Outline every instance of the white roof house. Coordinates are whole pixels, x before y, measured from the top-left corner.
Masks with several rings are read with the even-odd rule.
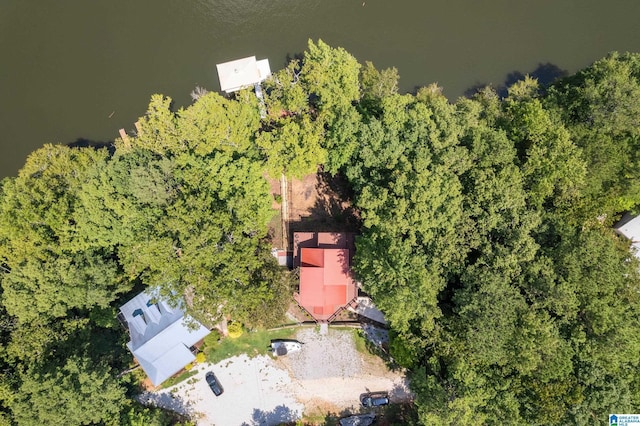
[[[218,73],[221,89],[227,93],[231,93],[240,89],[253,86],[263,81],[271,75],[270,65],[268,59],[257,61],[255,56],[248,57],[215,65]]]
[[[633,216],[629,214],[625,214],[623,217],[614,227],[618,233],[624,236],[631,241],[631,247],[632,251],[636,257],[640,259],[640,216]]]
[[[136,296],[120,308],[120,315],[127,323],[130,335],[130,339],[127,346],[154,385],[157,386],[196,359],[189,348],[211,333],[208,329],[184,313],[180,307],[173,307],[164,301],[156,298],[151,291],[145,291]]]

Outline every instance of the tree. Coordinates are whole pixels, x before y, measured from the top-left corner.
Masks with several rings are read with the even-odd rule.
[[[177,303],[186,302],[185,306],[188,312],[207,324],[229,312],[242,318],[263,297],[268,300],[275,294],[279,294],[279,276],[267,274],[275,282],[264,282],[255,279],[270,262],[261,254],[267,249],[262,241],[266,234],[266,225],[272,216],[271,202],[256,139],[259,121],[256,105],[245,99],[241,101],[227,100],[215,94],[206,94],[190,107],[175,114],[169,110],[170,101],[158,96],[153,97],[146,117],[141,120],[139,135],[119,142],[112,158],[93,173],[81,192],[80,234],[95,244],[109,248],[116,257],[126,281],[143,280],[146,285],[159,288],[164,296]],[[313,132],[313,122],[305,118],[302,123],[309,138],[321,139]],[[282,161],[272,149],[266,162]],[[293,163],[293,168],[310,167]],[[273,143],[284,144],[284,137]],[[268,140],[264,133],[260,141]],[[280,164],[290,166],[290,160]],[[293,136],[290,143],[298,143]]]
[[[245,156],[255,155],[253,142],[260,126],[260,117],[257,105],[244,102],[228,100],[215,93],[208,93],[187,109],[181,110],[178,114],[177,125],[179,132],[178,140],[182,140],[187,147],[198,155],[205,156],[215,151],[241,153]]]
[[[395,95],[382,99],[382,115],[380,119],[370,118],[368,124],[362,127],[359,137],[362,145],[353,163],[346,167],[346,173],[356,192],[356,205],[360,209],[364,227],[362,235],[358,240],[354,268],[363,281],[366,290],[385,313],[397,335],[398,347],[405,347],[405,353],[411,353],[418,357],[425,344],[425,336],[434,330],[434,321],[441,315],[437,297],[446,284],[445,276],[448,271],[456,268],[467,246],[464,240],[467,225],[462,206],[460,175],[468,166],[466,150],[459,146],[460,131],[453,108],[442,96],[429,96],[425,94],[419,101],[409,95]]]
[[[272,76],[263,82],[264,88],[265,103],[268,107],[268,118],[275,121],[284,116],[292,116],[305,115],[309,114],[309,94],[306,87],[300,79],[301,69],[300,60],[294,59],[283,69],[273,73]]]
[[[151,98],[146,115],[138,120],[137,125],[137,133],[135,139],[128,139],[121,141],[120,145],[121,149],[127,149],[131,147],[131,140],[135,141],[135,147],[145,149],[158,154],[163,155],[168,152],[179,152],[185,150],[185,143],[179,136],[179,131],[176,123],[177,119],[175,115],[171,110],[171,99],[155,93]]]
[[[360,97],[358,81],[360,65],[355,58],[342,48],[332,48],[319,39],[317,44],[309,39],[307,50],[305,52],[300,77],[312,99],[312,104],[318,109],[320,116],[324,117],[324,122],[331,122],[336,113],[350,106]]]
[[[293,287],[293,280],[294,276],[283,270],[277,263],[265,246],[257,255],[262,257],[262,265],[251,274],[249,286],[251,289],[242,300],[229,307],[231,316],[250,328],[267,328],[281,325],[284,320],[284,315],[290,303],[290,297]]]
[[[509,137],[517,147],[530,203],[540,210],[545,203],[566,208],[576,202],[580,195],[586,175],[586,165],[579,150],[570,139],[570,135],[559,120],[549,112],[545,110],[541,101],[535,97],[538,90],[538,82],[528,77],[524,80],[516,83],[509,89],[510,96],[505,101],[504,127]]]
[[[582,391],[583,398],[566,416],[574,423],[587,424],[602,411],[613,412],[625,412],[637,403],[638,376],[629,372],[636,370],[640,361],[637,356],[640,351],[640,342],[636,329],[639,317],[638,292],[638,262],[630,257],[627,244],[620,241],[610,231],[595,228],[579,231],[567,236],[557,248],[554,256],[558,278],[557,285],[566,294],[570,294],[572,303],[563,306],[555,313],[564,324],[565,336],[575,350],[574,371],[578,386]]]
[[[236,158],[224,152],[205,158],[185,153],[176,159],[175,180],[180,190],[173,202],[164,208],[164,214],[152,227],[144,240],[136,240],[119,250],[120,258],[125,271],[131,278],[141,277],[148,285],[161,288],[163,296],[179,300],[186,296],[188,300],[187,309],[198,318],[205,319],[219,316],[218,306],[242,304],[242,297],[250,297],[252,290],[249,284],[252,273],[262,265],[256,254],[263,250],[260,241],[266,234],[266,225],[272,216],[267,184],[258,165],[247,158]]]
[[[105,306],[114,299],[118,293],[128,289],[129,285],[119,279],[117,271],[118,267],[110,252],[87,242],[78,231],[77,222],[81,188],[93,167],[104,163],[106,153],[102,151],[74,149],[62,146],[46,145],[29,157],[18,177],[5,183],[0,208],[0,238],[2,245],[0,256],[8,272],[2,275],[3,303],[9,313],[23,322],[35,321],[39,318],[62,318],[73,308],[88,308],[96,305]]]
[[[301,70],[301,79],[304,84],[309,95],[309,99],[321,127],[327,130],[323,146],[327,149],[326,170],[336,173],[344,164],[348,163],[357,148],[357,140],[356,136],[361,118],[355,108],[355,104],[360,98],[359,72],[360,66],[356,59],[342,48],[332,48],[319,39],[317,44],[309,40]]]
[[[397,69],[394,67],[386,69],[380,71],[376,69],[372,62],[366,61],[360,72],[361,97],[363,101],[367,100],[371,101],[380,100],[384,98],[398,93],[398,85],[399,75]]]
[[[15,421],[21,425],[85,425],[102,423],[113,424],[118,417],[122,408],[126,404],[124,388],[119,385],[110,370],[85,358],[70,358],[61,366],[48,371],[32,366],[20,375],[21,383],[18,395],[9,403]]]
[[[102,254],[89,251],[74,255],[50,256],[44,261],[32,258],[13,265],[11,273],[5,275],[2,282],[4,289],[3,302],[8,312],[25,322],[37,321],[40,317],[55,318],[64,318],[70,310],[76,308],[107,307],[118,292],[128,287],[120,278],[117,264],[112,260],[105,259]]]
[[[638,155],[640,112],[637,100],[640,95],[640,56],[636,54],[624,54],[612,53],[604,59],[597,61],[591,66],[559,82],[551,87],[545,102],[561,116],[577,146],[582,149],[588,172],[581,215],[586,217],[603,215],[614,216],[617,212],[632,208],[635,204],[640,204],[639,168]]]
[[[365,228],[357,242],[355,269],[367,290],[388,318],[392,327],[390,348],[395,360],[410,369],[420,419],[423,424],[461,424],[498,423],[508,418],[515,423],[545,424],[572,423],[583,424],[593,420],[595,413],[626,408],[637,398],[638,381],[618,376],[634,369],[639,357],[625,351],[613,366],[602,366],[603,347],[619,340],[605,304],[611,294],[624,294],[626,318],[635,318],[638,304],[632,296],[637,274],[625,248],[621,248],[612,238],[588,227],[571,212],[582,199],[586,165],[555,110],[547,110],[532,79],[511,88],[510,97],[503,103],[488,89],[471,99],[463,99],[453,106],[444,101],[437,87],[421,89],[415,97],[394,95],[383,97],[357,133],[361,146],[345,171],[354,188]],[[580,286],[605,279],[600,272],[621,279],[595,295]],[[590,335],[577,324],[589,324],[589,317],[608,330],[606,334]],[[567,280],[567,267],[579,258],[583,263],[570,270],[588,275]],[[602,386],[605,380],[621,388],[621,400],[614,404],[612,387]],[[636,351],[634,338],[629,350]],[[591,277],[593,265],[598,272]]]
[[[256,143],[266,161],[265,168],[272,177],[277,177],[283,174],[287,176],[300,178],[305,175],[316,172],[319,164],[323,164],[327,157],[327,152],[322,146],[322,131],[317,122],[313,122],[306,115],[299,118],[284,117],[278,120],[268,132],[262,132],[258,137]]]
[[[30,155],[16,178],[5,181],[0,208],[0,237],[3,243],[0,249],[0,256],[9,261],[35,256],[42,259],[50,252],[60,252],[58,241],[65,243],[70,251],[77,250],[75,229],[74,212],[80,187],[90,169],[96,164],[105,161],[106,151],[86,150],[62,146],[46,145]]]
[[[179,189],[174,174],[176,166],[174,160],[145,149],[137,148],[126,150],[119,147],[109,161],[95,167],[83,185],[79,195],[80,203],[78,210],[77,229],[83,240],[93,245],[108,248],[115,252],[134,243],[140,236],[149,234],[165,214],[166,208],[178,197]]]
[[[166,410],[158,407],[145,407],[137,403],[134,403],[132,408],[128,411],[122,414],[119,424],[125,426],[194,426],[194,423],[189,421],[181,421],[183,416],[171,411]]]

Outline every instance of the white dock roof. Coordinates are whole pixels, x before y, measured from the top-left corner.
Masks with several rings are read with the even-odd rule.
[[[255,56],[235,60],[216,65],[220,82],[221,90],[230,93],[246,87],[249,87],[266,79],[271,73],[268,59],[257,61]]]

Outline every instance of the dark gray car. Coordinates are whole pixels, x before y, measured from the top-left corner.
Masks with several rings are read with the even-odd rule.
[[[207,372],[206,377],[206,379],[207,383],[213,392],[216,396],[220,396],[224,391],[224,390],[221,385],[217,378],[213,372]]]
[[[366,393],[361,395],[360,401],[363,407],[375,407],[389,404],[388,394],[381,392],[375,393]]]
[[[354,415],[340,419],[339,422],[340,426],[368,426],[372,425],[375,420],[375,414],[370,413],[364,414]]]

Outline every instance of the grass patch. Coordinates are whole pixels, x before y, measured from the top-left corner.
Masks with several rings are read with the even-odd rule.
[[[228,338],[228,337],[221,340],[213,347],[208,350],[208,361],[212,363],[217,363],[223,360],[237,355],[246,354],[252,357],[266,354],[269,346],[272,339],[290,339],[296,333],[296,328],[291,329],[273,330],[274,331],[263,330],[252,332],[246,332],[236,339]]]
[[[193,368],[195,369],[193,369],[189,371],[185,371],[182,373],[176,376],[170,378],[163,382],[159,389],[165,389],[175,385],[193,376],[197,373],[197,369]]]
[[[356,350],[360,353],[366,355],[370,355],[372,354],[369,347],[366,337],[361,329],[353,329],[352,332]]]
[[[304,425],[318,425],[337,424],[338,420],[338,417],[332,413],[323,414],[320,410],[313,412],[303,415],[302,421]]]
[[[354,345],[358,353],[362,355],[365,360],[371,361],[375,359],[382,360],[386,365],[388,369],[393,370],[397,369],[398,366],[393,362],[388,353],[382,348],[376,345],[367,338],[364,331],[361,329],[353,329],[352,334],[354,341]]]
[[[271,237],[273,247],[283,247],[282,234],[282,223],[279,209],[273,209],[274,214],[271,220],[268,224],[269,233]]]

